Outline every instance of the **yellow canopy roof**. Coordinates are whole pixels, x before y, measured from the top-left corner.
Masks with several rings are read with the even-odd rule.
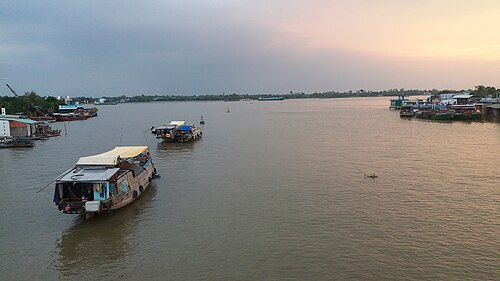
[[[120,146],[113,149],[104,153],[92,156],[81,157],[76,164],[77,166],[82,165],[94,165],[113,166],[118,163],[118,157],[123,158],[121,159],[127,158],[131,158],[135,157],[148,150],[148,146]]]

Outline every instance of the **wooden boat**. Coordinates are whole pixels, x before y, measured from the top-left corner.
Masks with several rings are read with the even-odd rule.
[[[0,148],[17,148],[28,147],[32,147],[35,145],[34,144],[31,140],[27,139],[17,139],[13,137],[7,136],[1,136],[0,139]]]
[[[81,157],[73,168],[60,175],[56,181],[53,201],[60,211],[67,214],[82,214],[88,218],[101,213],[118,209],[128,205],[145,192],[156,175],[156,171],[147,146],[122,146],[98,155]]]
[[[402,106],[400,113],[400,117],[405,118],[410,118],[414,117],[414,111],[412,107],[413,106],[406,105],[404,106]]]
[[[83,106],[74,104],[67,105],[60,105],[57,113],[53,113],[52,116],[58,121],[68,121],[85,120],[89,118],[97,116],[97,108],[84,108]]]
[[[45,122],[50,123],[56,122],[56,119],[52,116],[33,116],[31,117],[30,118],[30,119],[41,122]]]
[[[156,139],[161,139],[165,142],[188,142],[197,140],[202,137],[202,133],[201,129],[193,125],[186,125],[186,121],[171,121],[170,124],[155,128]]]
[[[431,119],[434,120],[442,120],[440,121],[451,120],[452,118],[452,117],[451,113],[447,112],[433,112],[431,116]]]
[[[82,114],[72,113],[53,113],[53,115],[52,115],[56,120],[57,122],[66,121],[72,121],[85,120],[89,117]]]
[[[415,113],[415,117],[425,119],[427,119],[439,121],[447,121],[452,120],[452,115],[453,114],[448,111],[443,111],[425,110],[420,110]]]
[[[469,121],[477,120],[481,120],[483,119],[483,115],[481,112],[467,111],[459,112],[461,111],[456,111],[452,113],[452,120]]]

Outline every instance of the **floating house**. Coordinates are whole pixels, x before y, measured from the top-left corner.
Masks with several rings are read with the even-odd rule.
[[[37,121],[29,119],[21,118],[0,118],[0,136],[24,137],[33,137],[35,134]]]
[[[474,96],[469,94],[462,94],[458,95],[454,95],[451,99],[453,100],[452,104],[457,105],[466,105],[470,104],[471,98],[475,97]]]

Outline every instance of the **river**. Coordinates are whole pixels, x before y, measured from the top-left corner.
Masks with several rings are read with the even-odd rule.
[[[398,113],[388,109],[388,97],[317,100],[289,100],[273,102],[184,102],[123,104],[99,107],[99,116],[88,120],[52,124],[63,131],[62,136],[36,142],[34,149],[0,149],[0,185],[2,189],[0,205],[0,275],[2,280],[371,280],[493,280],[499,277],[498,256],[500,212],[500,127],[498,123],[480,122],[438,122],[400,119]],[[119,145],[149,145],[160,177],[146,193],[131,205],[114,213],[86,221],[60,213],[52,202],[53,186],[37,191],[57,176],[73,166],[79,157],[103,152]],[[164,124],[172,120],[184,120],[198,125],[201,114],[204,118],[203,139],[192,144],[160,144],[149,131],[150,126]],[[365,178],[365,174],[377,174],[377,178]]]

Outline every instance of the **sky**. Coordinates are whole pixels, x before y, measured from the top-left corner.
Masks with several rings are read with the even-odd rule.
[[[477,85],[500,86],[500,0],[316,0],[308,1],[286,0],[177,0],[133,0],[41,1],[7,0],[0,2],[0,82],[8,83],[18,92],[35,91],[44,96],[109,96],[150,94],[167,95],[191,95],[233,93],[270,93],[343,91],[354,90],[379,90],[395,88],[416,89],[469,89]],[[0,90],[0,95],[12,95],[4,85]]]

